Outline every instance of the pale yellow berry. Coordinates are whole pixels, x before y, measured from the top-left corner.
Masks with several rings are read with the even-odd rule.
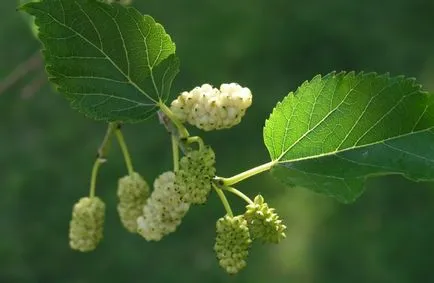
[[[145,180],[137,173],[133,172],[132,174],[123,177],[119,179],[118,184],[118,188],[117,193],[119,200],[117,207],[118,212],[122,223],[125,228],[132,233],[137,233],[137,218],[142,215],[143,206],[145,205],[146,201],[150,194],[149,187]]]
[[[139,234],[149,241],[159,241],[164,236],[175,231],[178,226],[189,209],[189,203],[182,200],[179,190],[175,181],[176,178],[174,172],[169,171],[162,174],[154,181],[154,189],[151,195],[147,200],[145,206],[144,204],[142,215],[137,219],[138,231]]]
[[[105,215],[105,205],[103,201],[97,197],[83,197],[74,205],[72,213],[72,218],[70,222],[69,239],[70,239],[69,243],[71,248],[82,252],[86,252],[94,250],[103,237],[103,227]]]
[[[171,109],[177,118],[182,122],[187,122],[197,127],[206,131],[230,128],[239,123],[245,114],[246,110],[252,103],[252,95],[249,89],[234,83],[222,84],[219,89],[215,88],[208,84],[195,88],[189,92],[182,92],[171,104]]]

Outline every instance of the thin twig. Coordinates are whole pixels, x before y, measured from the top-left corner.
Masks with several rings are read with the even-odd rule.
[[[186,139],[184,139],[180,138],[180,135],[177,127],[176,126],[163,111],[158,111],[158,116],[160,123],[160,124],[164,125],[164,126],[171,136],[173,136],[178,142],[178,144],[180,148],[183,153],[186,153],[187,149],[186,143]]]
[[[42,60],[39,49],[38,51],[34,53],[31,57],[22,63],[17,66],[11,73],[2,80],[0,82],[0,95],[15,84],[26,75],[31,71],[40,68],[42,65]]]
[[[31,97],[36,93],[48,82],[46,72],[42,71],[28,84],[24,87],[22,88],[21,93],[21,98],[26,99],[30,98]]]

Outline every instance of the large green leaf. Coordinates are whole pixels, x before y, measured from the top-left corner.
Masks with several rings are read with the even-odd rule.
[[[52,82],[57,85],[58,91],[62,93],[70,100],[73,107],[84,113],[89,117],[98,120],[133,122],[144,120],[156,112],[158,101],[167,99],[172,82],[179,69],[179,63],[175,55],[175,45],[162,26],[154,21],[153,17],[141,15],[136,9],[115,4],[110,5],[94,0],[44,0],[23,5],[22,9],[35,17],[39,31],[38,35],[43,44],[46,67]]]
[[[279,179],[289,184],[303,186],[313,190],[336,198],[343,202],[352,202],[362,193],[365,179],[374,175],[401,174],[412,180],[434,180],[434,117],[433,96],[424,91],[411,79],[373,74],[357,74],[350,72],[314,77],[310,82],[306,82],[294,93],[290,93],[282,102],[278,103],[266,123],[264,129],[264,140],[271,157],[277,164],[272,169],[272,173]]]

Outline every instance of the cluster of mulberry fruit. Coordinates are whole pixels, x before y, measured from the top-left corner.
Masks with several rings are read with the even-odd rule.
[[[138,234],[148,241],[158,241],[176,230],[193,204],[205,204],[214,185],[219,194],[224,186],[213,182],[216,173],[215,164],[215,154],[211,147],[199,143],[199,149],[194,150],[189,147],[187,142],[184,148],[184,156],[175,162],[175,170],[164,172],[154,180],[152,192],[145,180],[140,174],[133,172],[119,179],[117,191],[118,201],[117,210],[122,224],[129,232]],[[245,200],[249,202],[244,213],[233,217],[231,210],[225,204],[228,214],[217,220],[214,250],[220,266],[229,274],[235,274],[244,268],[253,241],[257,240],[263,243],[277,243],[284,239],[286,227],[273,208],[269,207],[262,196],[258,195],[252,201],[245,196]],[[218,90],[207,83],[188,92],[183,92],[171,105],[171,110],[176,119],[183,123],[187,122],[201,129],[209,131],[231,127],[239,123],[252,102],[251,90],[234,83],[221,85]],[[81,199],[74,205],[69,235],[71,248],[84,252],[94,250],[103,237],[105,205],[99,197],[86,197]]]
[[[279,218],[272,208],[269,208],[267,203],[265,203],[262,195],[257,195],[251,204],[246,206],[246,210],[244,214],[232,217],[227,215],[219,219],[216,226],[216,242],[214,247],[220,266],[230,274],[238,273],[241,269],[245,267],[249,249],[252,241],[258,239],[265,243],[278,243],[286,237],[285,234],[286,227]]]
[[[159,241],[166,235],[175,231],[188,211],[191,204],[201,204],[205,203],[211,189],[211,182],[215,174],[215,153],[209,146],[202,149],[189,151],[180,159],[180,169],[174,172],[169,171],[162,174],[154,181],[152,194],[145,180],[136,172],[119,179],[117,192],[118,198],[118,204],[117,208],[121,222],[128,231],[139,234],[149,241]],[[89,251],[94,249],[102,238],[103,232],[104,209],[105,205],[98,197],[83,198],[74,206],[70,229],[70,245],[74,250]]]
[[[211,189],[211,183],[215,173],[215,157],[214,152],[209,146],[201,149],[188,151],[181,159],[179,170],[166,172],[157,177],[153,185],[154,189],[151,193],[145,180],[136,172],[119,179],[117,192],[119,201],[117,207],[121,222],[128,231],[139,234],[148,241],[159,241],[165,236],[175,231],[188,211],[191,205],[205,203]],[[216,224],[216,241],[213,247],[220,265],[228,274],[235,274],[245,267],[252,241],[258,240],[264,243],[279,243],[285,236],[286,227],[273,208],[269,207],[262,196],[258,195],[246,206],[246,210],[243,215],[231,216],[227,215],[219,219]],[[75,204],[70,225],[70,248],[84,252],[94,250],[102,238],[105,206],[99,197],[84,197]]]

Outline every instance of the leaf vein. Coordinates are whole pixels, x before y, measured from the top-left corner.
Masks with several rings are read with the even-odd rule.
[[[74,76],[64,75],[60,73],[56,73],[58,76],[59,74],[61,78],[72,79],[88,79],[103,80],[118,83],[125,84],[129,84],[129,82],[127,81],[121,81],[114,79],[105,77],[95,76]]]
[[[123,100],[134,104],[138,104],[142,106],[152,106],[155,104],[150,104],[139,102],[123,97],[116,96],[101,92],[99,93],[89,93],[71,92],[67,92],[68,94],[80,96],[84,97],[89,96],[101,96],[105,97],[108,96],[114,99],[121,100]]]
[[[396,151],[397,151],[413,156],[417,158],[422,159],[430,163],[434,163],[434,160],[429,159],[423,156],[416,154],[415,153],[404,150],[395,146],[393,146],[385,142],[383,142],[384,145]]]
[[[114,23],[119,34],[122,42],[122,46],[124,51],[127,65],[127,76],[130,77],[131,71],[130,63],[129,54],[128,50],[126,46],[124,36],[118,24],[116,19],[119,13],[119,11],[120,10],[116,9],[116,15],[113,17],[106,11],[100,7],[98,8],[107,15],[113,22]]]
[[[100,46],[100,49],[103,49],[102,40],[101,36],[98,29],[97,28],[95,24],[91,18],[87,13],[77,1],[74,1],[74,3],[78,6],[80,10],[85,16],[87,18],[89,22],[92,26],[98,38]],[[66,23],[65,24],[66,26]]]
[[[385,90],[386,90],[388,86],[386,85],[374,95],[372,96],[366,105],[362,112],[357,119],[342,141],[337,147],[336,150],[340,149],[340,148],[345,142],[348,138],[355,128],[359,123],[361,119],[367,111],[369,107],[370,106],[372,105],[372,101],[377,97]],[[371,84],[372,86],[372,81]]]
[[[414,91],[406,95],[401,96],[401,99],[388,111],[379,119],[377,119],[375,123],[356,141],[353,146],[354,147],[356,147],[359,142],[377,125],[385,118],[391,113],[392,113],[394,109],[400,105],[404,100],[407,97],[415,94],[419,92],[416,91]]]
[[[413,132],[414,131],[421,120],[422,118],[425,114],[429,107],[429,105],[427,104],[424,109],[421,113],[420,117],[416,120],[414,125],[411,131]]]

